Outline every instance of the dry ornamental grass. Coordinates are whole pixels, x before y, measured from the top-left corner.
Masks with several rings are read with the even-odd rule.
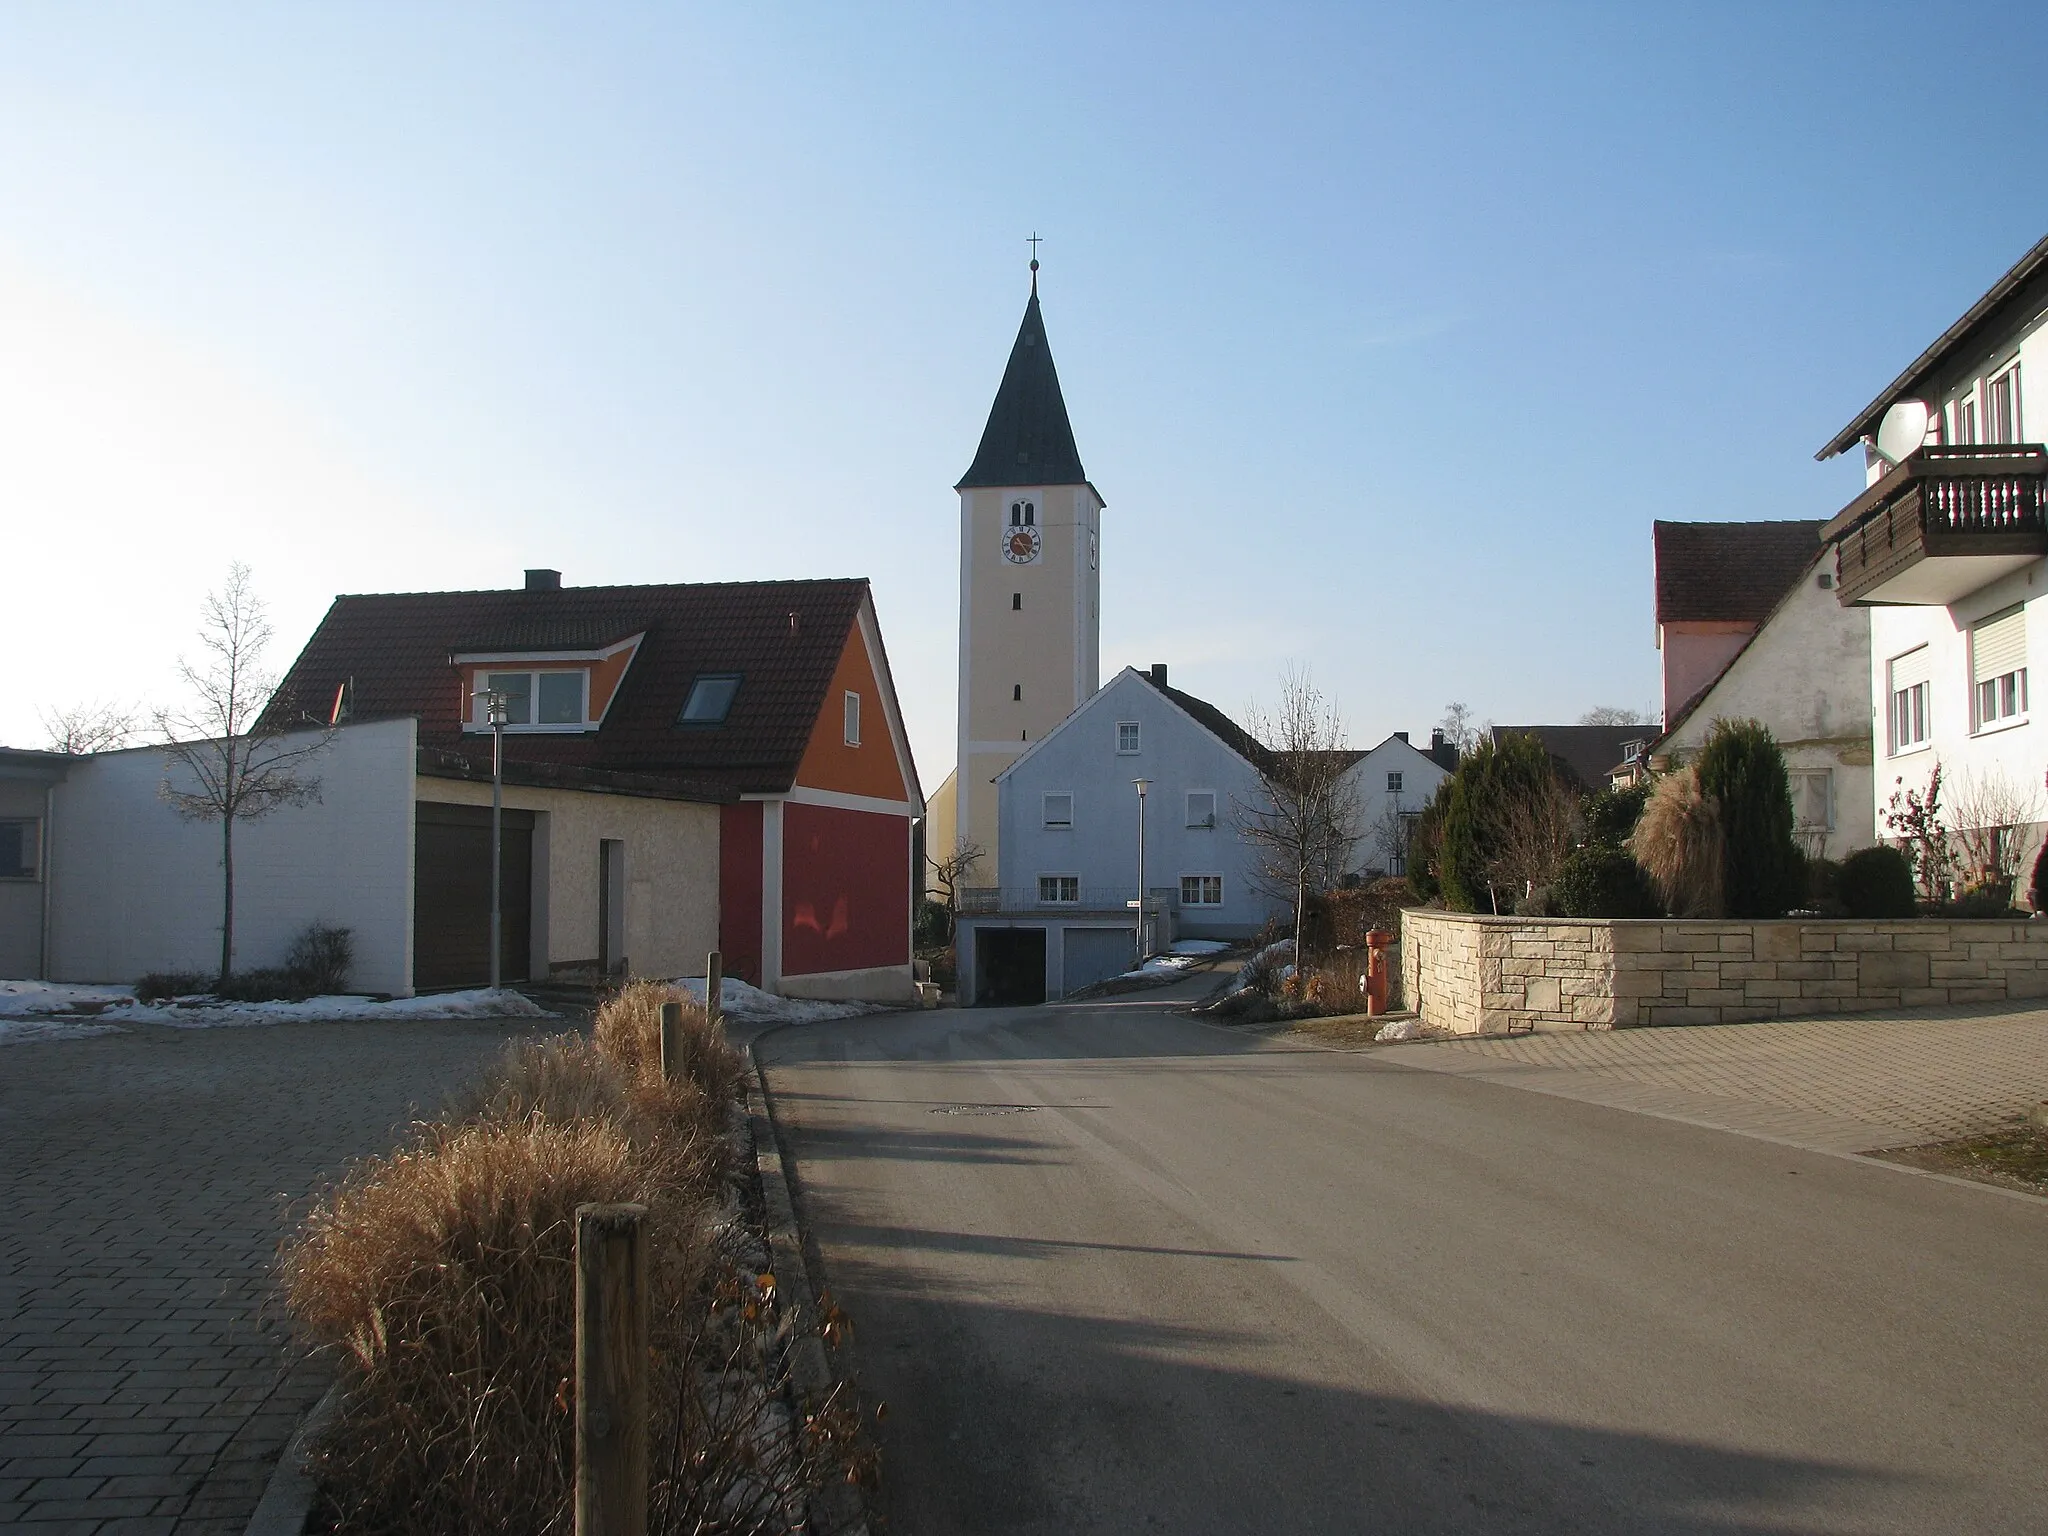
[[[773,1287],[734,1212],[730,1180],[738,1147],[732,1126],[741,1059],[701,1010],[685,1005],[688,1076],[672,1084],[660,1079],[659,1005],[672,994],[659,984],[632,983],[600,1009],[594,1043],[572,1037],[512,1047],[501,1067],[393,1154],[364,1161],[319,1202],[282,1254],[287,1306],[303,1334],[338,1361],[345,1394],[313,1457],[337,1529],[367,1533],[557,1533],[573,1528],[574,1210],[585,1203],[637,1202],[649,1208],[652,1374],[650,1531],[698,1533],[790,1530],[806,1489],[846,1464],[850,1416],[829,1411],[797,1430],[776,1387],[785,1324],[768,1304]]]

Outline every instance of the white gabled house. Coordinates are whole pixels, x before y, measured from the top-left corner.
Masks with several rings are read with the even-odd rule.
[[[1439,730],[1427,751],[1412,745],[1406,732],[1397,732],[1361,755],[1345,774],[1351,781],[1357,810],[1353,829],[1354,843],[1348,866],[1349,872],[1365,877],[1405,874],[1408,837],[1414,823],[1456,763],[1455,749],[1446,746]]]
[[[996,776],[1000,886],[962,890],[956,942],[962,1002],[1033,1002],[1062,996],[1131,968],[1136,961],[1139,882],[1139,778],[1145,785],[1145,884],[1154,949],[1176,938],[1232,938],[1253,935],[1278,909],[1253,883],[1248,850],[1233,828],[1232,807],[1259,794],[1261,747],[1218,708],[1168,685],[1165,666],[1145,672],[1128,667]]]

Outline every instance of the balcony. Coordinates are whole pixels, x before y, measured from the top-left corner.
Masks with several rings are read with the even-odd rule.
[[[958,893],[957,910],[960,916],[985,915],[1031,916],[1128,915],[1135,899],[1134,886],[1110,887],[1076,886],[1073,899],[1058,901],[1041,899],[1038,885],[1014,888],[962,887]],[[1149,893],[1149,906],[1154,913],[1176,909],[1179,904],[1178,888],[1152,887]]]
[[[1945,606],[2048,554],[2048,529],[2043,520],[2044,480],[2048,480],[2048,451],[2038,444],[1923,448],[1888,473],[1823,527],[1822,540],[1837,544],[1839,560],[1838,599],[1843,604]]]

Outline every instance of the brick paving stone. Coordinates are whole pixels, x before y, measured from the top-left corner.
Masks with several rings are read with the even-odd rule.
[[[137,1025],[120,1034],[0,1047],[0,1165],[8,1168],[8,1219],[0,1228],[0,1527],[34,1536],[120,1531],[239,1536],[286,1441],[327,1380],[290,1348],[274,1286],[275,1249],[308,1197],[358,1156],[389,1149],[406,1127],[534,1026],[521,1021],[347,1023],[188,1031]]]
[[[2008,1123],[2048,1096],[2048,1007],[1981,1003],[1902,1013],[1844,1015],[1727,1025],[1557,1033],[1419,1043],[1386,1049],[1375,1058],[1708,1125],[1830,1151],[1860,1151],[1963,1137]]]

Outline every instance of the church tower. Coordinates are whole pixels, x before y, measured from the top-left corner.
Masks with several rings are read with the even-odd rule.
[[[962,839],[985,851],[965,882],[979,887],[1003,884],[997,863],[996,775],[1097,691],[1099,680],[1099,572],[1101,499],[1082,467],[1042,322],[1034,258],[1031,295],[974,460],[956,487],[960,500],[960,576],[958,737],[951,839],[929,852],[943,858]]]

